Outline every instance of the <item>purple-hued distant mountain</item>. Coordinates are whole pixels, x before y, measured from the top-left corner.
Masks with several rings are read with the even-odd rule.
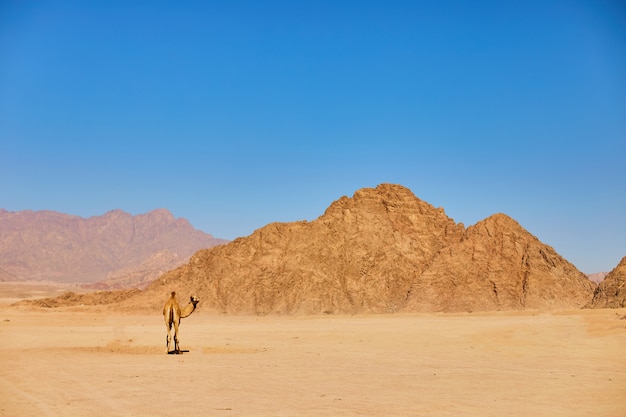
[[[113,210],[103,215],[86,218],[50,211],[25,211],[11,212],[0,208],[0,281],[44,280],[67,283],[83,283],[95,288],[109,289],[116,288],[143,287],[163,273],[183,263],[197,250],[218,245],[226,242],[194,228],[185,218],[175,218],[167,209],[159,209],[143,214],[134,216],[121,210]]]

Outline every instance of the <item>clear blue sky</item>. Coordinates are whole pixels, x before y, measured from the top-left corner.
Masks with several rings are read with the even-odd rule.
[[[216,237],[234,239],[274,221],[314,220],[337,198],[385,182],[402,184],[467,227],[499,211],[507,214],[586,273],[611,270],[626,253],[626,4],[621,1],[267,1],[182,2],[150,1],[1,1],[0,6],[0,207],[13,211],[47,209],[88,217],[118,208],[136,214],[163,207]]]

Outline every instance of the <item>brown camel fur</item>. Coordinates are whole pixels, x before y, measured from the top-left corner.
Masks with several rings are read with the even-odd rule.
[[[187,317],[193,313],[200,299],[193,295],[190,298],[190,303],[181,310],[180,306],[176,297],[176,293],[172,292],[164,306],[163,311],[164,318],[167,329],[166,344],[167,353],[173,353],[177,354],[181,353],[178,338],[178,330],[181,318]],[[172,326],[174,329],[174,350],[170,350],[171,342],[171,332]]]

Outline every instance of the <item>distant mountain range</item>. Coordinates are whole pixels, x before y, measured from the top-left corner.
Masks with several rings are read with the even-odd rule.
[[[586,275],[590,278],[589,279],[598,284],[604,280],[608,273],[609,272],[595,272],[597,273],[588,274]]]
[[[172,290],[183,299],[193,293],[201,299],[200,308],[229,314],[348,314],[404,312],[457,312],[626,306],[626,257],[599,285],[506,214],[498,213],[468,227],[449,218],[444,211],[419,199],[408,189],[400,185],[382,184],[377,187],[357,190],[351,198],[345,196],[332,203],[320,217],[312,221],[267,224],[249,236],[226,242],[193,229],[185,219],[176,219],[165,209],[137,216],[118,211],[87,219],[50,212],[8,212],[0,209],[0,272],[5,279],[43,279],[86,283],[90,288],[105,289],[137,287],[145,290],[78,294],[68,293],[56,299],[32,300],[24,303],[47,307],[75,305],[109,304],[118,309],[159,311]]]
[[[100,216],[86,218],[50,211],[25,211],[11,212],[0,208],[0,281],[39,280],[72,283],[82,283],[93,288],[104,289],[143,287],[163,273],[182,264],[197,250],[212,247],[227,242],[193,228],[184,218],[176,218],[165,208],[134,216],[121,210],[114,210]]]

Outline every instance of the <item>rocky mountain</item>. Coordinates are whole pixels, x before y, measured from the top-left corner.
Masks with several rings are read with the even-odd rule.
[[[596,285],[570,263],[561,257],[549,246],[544,244],[523,228],[513,219],[503,214],[496,214],[467,228],[461,240],[442,250],[433,260],[426,271],[416,280],[409,296],[406,309],[412,311],[461,311],[515,309],[543,309],[573,307],[583,307],[588,301]]]
[[[135,216],[116,209],[101,216],[86,218],[50,211],[27,211],[11,212],[0,209],[0,280],[50,280],[60,282],[73,282],[90,283],[104,281],[95,287],[106,288],[144,286],[163,272],[181,265],[198,249],[211,247],[226,242],[195,229],[183,218],[176,219],[168,210],[161,209]]]
[[[619,308],[626,307],[626,257],[624,257],[616,267],[612,271],[608,273],[604,280],[600,283],[595,292],[589,307],[594,308]]]
[[[467,229],[447,216],[444,211],[418,199],[409,189],[398,185],[382,184],[374,189],[368,188],[357,191],[352,198],[343,197],[331,204],[324,214],[312,222],[273,223],[228,244],[197,252],[188,263],[163,275],[130,303],[158,308],[171,290],[181,295],[195,293],[202,299],[201,307],[221,312],[266,314],[373,313],[404,311],[452,311],[568,307],[579,307],[591,298],[596,285],[573,266],[506,215],[497,214]]]

